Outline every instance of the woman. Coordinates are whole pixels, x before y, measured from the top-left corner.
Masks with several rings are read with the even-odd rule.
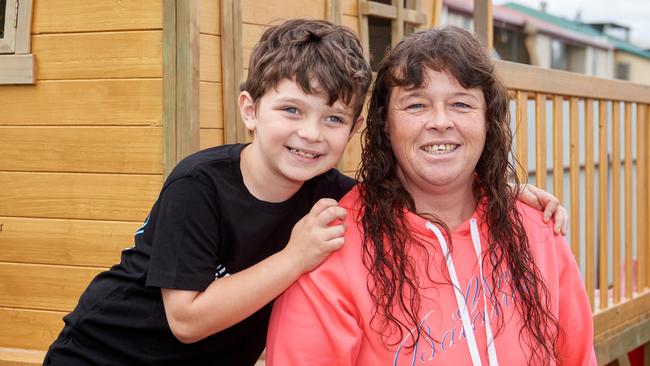
[[[471,34],[457,27],[415,33],[402,41],[382,61],[372,95],[363,146],[362,163],[358,178],[363,182],[340,202],[348,211],[344,248],[330,256],[317,270],[303,276],[275,303],[267,343],[267,364],[272,365],[518,365],[532,364],[595,365],[590,308],[580,274],[564,238],[555,234],[539,212],[516,201],[518,192],[509,188],[508,179],[516,176],[509,158],[511,146],[507,91],[497,79],[489,56]]]

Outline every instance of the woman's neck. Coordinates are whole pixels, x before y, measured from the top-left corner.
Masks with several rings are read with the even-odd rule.
[[[464,222],[470,218],[476,209],[477,202],[472,185],[468,185],[460,189],[432,191],[424,193],[411,192],[416,205],[416,209],[418,213],[427,213],[433,215],[441,220],[453,231]]]

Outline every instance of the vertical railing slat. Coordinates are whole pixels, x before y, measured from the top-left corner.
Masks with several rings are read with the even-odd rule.
[[[546,145],[547,147],[546,136],[546,98],[544,94],[537,93],[536,98],[536,176],[536,185],[540,188],[546,190],[547,188],[547,163],[546,156],[547,152]]]
[[[553,96],[553,162],[554,160],[553,169],[553,192],[560,202],[563,202],[563,184],[564,174],[563,151],[563,96]]]
[[[625,102],[624,142],[625,160],[624,166],[625,174],[624,202],[625,202],[625,266],[625,298],[632,299],[632,289],[633,267],[632,261],[633,225],[632,207],[633,203],[632,198],[632,174],[633,170],[632,141],[632,114],[631,116],[632,107],[631,103]]]
[[[524,182],[527,181],[528,171],[528,142],[528,130],[527,132],[528,123],[527,108],[528,94],[522,91],[516,91],[516,124],[517,128],[516,133],[516,154],[519,164],[517,167],[517,174],[520,182]]]
[[[608,305],[608,262],[607,258],[608,254],[608,232],[607,228],[608,224],[608,149],[607,120],[607,101],[603,100],[599,100],[599,216],[598,224],[599,226],[599,235],[598,239],[599,243],[599,273],[600,309],[606,309]]]
[[[592,311],[594,307],[595,273],[594,252],[595,230],[594,215],[594,181],[595,177],[594,170],[594,104],[592,99],[585,100],[585,174],[586,178],[585,197],[585,260],[586,267],[585,284]]]
[[[617,305],[620,301],[620,286],[621,280],[620,275],[621,253],[621,219],[620,180],[621,176],[620,143],[620,101],[612,101],[612,113],[613,117],[612,126],[612,204],[612,211],[613,261],[613,303]]]
[[[570,104],[570,169],[570,228],[571,248],[577,263],[580,263],[580,202],[579,198],[580,194],[580,172],[579,149],[579,112],[578,114],[579,101],[577,97],[570,97]]]
[[[637,104],[637,199],[637,266],[638,270],[637,285],[637,292],[643,292],[646,283],[645,278],[645,256],[647,241],[647,205],[643,203],[646,202],[647,182],[646,177],[648,169],[646,159],[647,141],[645,137],[646,126],[648,122],[646,119],[647,115],[647,106],[642,104]]]

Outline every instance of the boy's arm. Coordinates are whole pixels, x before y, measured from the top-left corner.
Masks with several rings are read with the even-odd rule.
[[[337,219],[342,220],[347,212],[332,199],[322,199],[317,202],[309,213],[294,226],[289,242],[283,250],[240,272],[215,280],[203,292],[172,289],[162,289],[163,302],[168,323],[174,335],[183,343],[192,343],[225,329],[243,320],[260,309],[279,295],[287,288],[303,273],[311,270],[320,264],[331,252],[340,248],[343,244],[343,234],[345,230],[342,224],[328,226],[331,222]]]
[[[522,202],[532,207],[544,212],[543,218],[546,223],[552,217],[554,221],[553,229],[555,234],[559,234],[566,235],[567,230],[568,218],[567,211],[556,197],[548,192],[533,185],[527,184],[521,184],[518,199]]]

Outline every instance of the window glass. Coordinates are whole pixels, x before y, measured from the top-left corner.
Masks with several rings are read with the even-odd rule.
[[[373,71],[377,71],[378,64],[382,59],[387,49],[389,49],[391,45],[391,20],[372,16],[368,16],[369,47],[370,59],[370,63]]]
[[[4,38],[5,18],[5,14],[7,3],[6,5],[6,0],[0,0],[0,39]]]
[[[556,69],[564,70],[568,70],[567,60],[566,53],[566,47],[564,43],[556,39],[551,40],[551,68]]]

